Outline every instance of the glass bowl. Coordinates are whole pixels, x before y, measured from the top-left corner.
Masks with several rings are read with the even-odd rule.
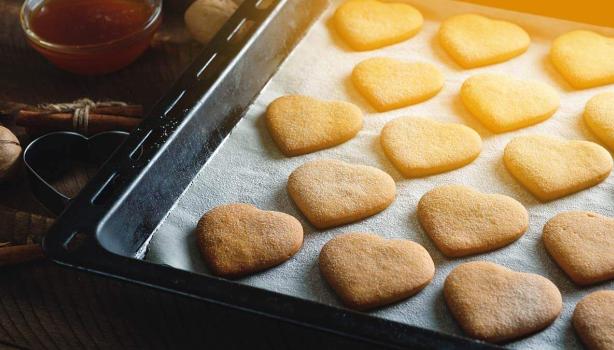
[[[149,47],[151,40],[162,20],[162,0],[141,0],[151,6],[151,13],[148,18],[139,29],[120,38],[100,43],[84,45],[64,45],[47,41],[40,37],[32,28],[30,24],[30,18],[34,11],[47,0],[25,0],[20,13],[20,22],[29,44],[57,67],[78,74],[93,75],[109,73],[121,69],[134,61]]]

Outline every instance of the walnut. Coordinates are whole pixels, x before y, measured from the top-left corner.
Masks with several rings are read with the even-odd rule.
[[[22,149],[18,140],[14,134],[7,128],[0,126],[0,182],[4,182],[10,179],[14,174],[17,167]]]
[[[204,44],[208,43],[237,9],[237,4],[231,0],[195,0],[186,11],[184,15],[184,19],[188,29],[194,39]]]

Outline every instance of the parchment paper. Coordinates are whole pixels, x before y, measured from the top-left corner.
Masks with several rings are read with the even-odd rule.
[[[443,281],[450,271],[460,263],[472,260],[488,260],[519,271],[538,273],[553,281],[563,294],[564,310],[554,324],[542,332],[509,344],[513,348],[580,348],[579,340],[573,331],[570,319],[576,303],[590,292],[601,289],[614,289],[614,281],[583,289],[575,286],[549,257],[540,239],[544,223],[557,213],[568,210],[588,210],[614,217],[614,176],[594,188],[548,203],[540,203],[511,177],[502,164],[502,153],[505,146],[514,136],[539,133],[555,135],[571,139],[596,140],[581,120],[583,108],[589,98],[614,86],[574,91],[554,69],[547,56],[551,40],[566,31],[583,28],[614,36],[612,29],[445,0],[410,0],[412,4],[422,12],[425,18],[423,30],[409,41],[375,51],[353,53],[329,27],[329,20],[339,1],[334,1],[282,66],[216,154],[203,168],[155,232],[146,259],[183,269],[207,273],[197,249],[192,232],[201,214],[218,205],[233,202],[251,203],[262,209],[287,212],[301,220],[305,230],[304,246],[296,256],[280,266],[240,280],[241,283],[338,306],[342,305],[319,274],[317,259],[321,246],[337,234],[352,231],[373,232],[388,237],[409,239],[424,245],[436,263],[436,277],[421,293],[403,302],[371,312],[374,316],[454,334],[463,334],[445,306],[442,291]],[[522,202],[530,212],[530,229],[518,241],[503,249],[465,259],[446,259],[435,247],[419,226],[416,216],[416,205],[421,196],[435,186],[448,183],[466,184],[484,192],[505,194]],[[331,158],[378,167],[388,172],[397,182],[397,199],[385,212],[357,223],[323,231],[315,230],[296,209],[286,193],[286,178],[297,167],[308,160]],[[404,179],[385,157],[379,144],[379,132],[385,123],[399,116],[426,116],[440,121],[462,123],[475,129],[483,137],[483,150],[478,159],[468,166],[451,172],[419,179]],[[338,147],[294,158],[284,157],[277,149],[265,127],[262,114],[273,99],[285,94],[303,94],[325,99],[345,100],[356,104],[366,113],[364,127],[357,137]],[[459,99],[459,88],[466,78],[482,72],[502,72],[521,78],[539,79],[553,86],[561,95],[561,107],[552,118],[540,124],[513,132],[496,135],[491,133],[467,112]],[[527,53],[508,62],[471,70],[463,70],[450,59],[438,44],[436,36],[440,21],[456,13],[477,13],[512,21],[524,27],[532,37],[532,43]],[[433,62],[445,73],[445,86],[437,96],[423,103],[387,113],[376,113],[349,83],[350,71],[359,62],[372,56],[386,56],[404,60]]]

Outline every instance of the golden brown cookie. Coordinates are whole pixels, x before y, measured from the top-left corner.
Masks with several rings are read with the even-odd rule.
[[[362,129],[363,120],[362,113],[359,108],[352,104],[340,101],[325,101],[306,96],[292,95],[278,98],[269,105],[266,114],[266,119],[269,132],[280,149],[286,156],[294,156],[308,153],[335,146],[345,142],[354,137]]]
[[[557,263],[576,284],[586,285],[604,281],[614,278],[614,219],[594,213],[583,211],[571,211],[558,214],[548,221],[544,227],[542,239],[548,252]]]
[[[560,101],[557,92],[550,86],[540,81],[534,80],[521,80],[507,75],[488,73],[471,76],[463,84],[461,90],[461,96],[463,103],[470,112],[492,132],[499,133],[526,127],[543,121],[551,117],[559,107]]]
[[[405,177],[421,177],[448,171],[465,166],[474,160],[480,154],[482,142],[479,134],[469,127],[460,124],[444,123],[424,118],[408,117],[403,117],[388,122],[381,131],[380,142],[387,157]]]
[[[320,229],[341,225],[360,220],[380,212],[386,208],[393,202],[396,195],[396,188],[394,180],[382,170],[368,166],[351,164],[336,160],[316,160],[303,164],[290,174],[287,185],[289,194],[300,210],[313,225]]]
[[[614,92],[607,92],[596,95],[587,102],[583,116],[586,123],[592,131],[610,150],[614,150]]]
[[[594,32],[585,30],[576,30],[564,34],[560,36],[553,41],[550,53],[550,57],[553,64],[565,79],[576,89],[581,89],[614,83],[614,60],[611,59],[614,55],[614,38],[606,37]]]
[[[608,177],[612,169],[612,158],[609,152],[598,144],[586,141],[566,140],[561,138],[541,135],[518,136],[507,144],[504,151],[504,163],[509,172],[523,185],[540,200],[547,201],[559,198],[580,191],[598,184]]]
[[[510,244],[522,236],[528,227],[528,214],[526,209],[517,201],[512,198],[498,194],[484,194],[463,185],[444,185],[435,188],[426,193],[419,201],[417,211],[419,222],[438,248],[448,257],[458,257],[491,251]]]
[[[535,274],[517,272],[493,263],[482,261],[475,261],[462,264],[455,268],[447,277],[444,284],[444,297],[451,312],[462,328],[469,336],[482,340],[499,343],[522,337],[543,329],[552,323],[558,316],[562,307],[562,297],[556,286],[546,278]]]
[[[195,231],[203,258],[214,275],[233,278],[263,270],[282,263],[294,255],[301,247],[303,240],[303,230],[300,222],[288,214],[271,211],[264,211],[248,204],[230,204],[218,206],[205,213],[198,223]]]
[[[396,302],[409,297],[417,293],[430,283],[434,275],[435,267],[429,254],[422,246],[409,240],[393,239],[385,239],[375,234],[363,233],[348,233],[337,236],[325,244],[320,253],[319,262],[321,273],[343,302],[348,307],[361,310],[366,310]]]
[[[366,0],[356,1],[350,0],[341,5],[336,11],[333,18],[333,23],[337,32],[344,41],[355,50],[359,51],[375,49],[405,41],[415,35],[423,25],[423,18],[420,12],[410,5],[405,3],[383,2],[375,0]]]
[[[572,322],[576,331],[589,350],[610,350],[614,349],[614,290],[600,290],[592,293],[585,297],[577,304],[573,314]]]
[[[444,76],[437,67],[429,63],[417,62],[406,62],[384,57],[377,57],[364,60],[354,68],[351,77],[353,84],[363,97],[376,109],[381,112],[387,111],[408,106],[422,102],[436,95],[444,85]]]
[[[487,17],[475,14],[460,14],[447,19],[442,23],[438,34],[439,40],[442,46],[455,61],[464,68],[473,68],[506,61],[525,52],[530,44],[530,37],[522,28],[515,24],[505,21],[491,19]]]

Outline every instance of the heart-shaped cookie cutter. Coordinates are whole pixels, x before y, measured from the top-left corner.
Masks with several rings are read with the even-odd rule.
[[[112,131],[104,132],[88,137],[74,132],[60,131],[46,134],[32,141],[23,152],[23,158],[25,166],[28,172],[31,190],[37,199],[54,214],[59,215],[70,201],[70,197],[55,188],[51,183],[54,179],[60,178],[74,162],[81,162],[101,166],[124,141],[129,133],[121,131]]]

